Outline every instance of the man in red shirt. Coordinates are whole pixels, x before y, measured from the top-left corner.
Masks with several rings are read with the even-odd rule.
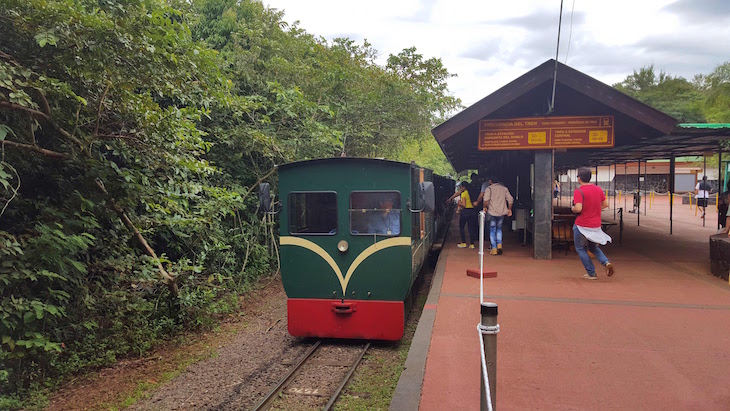
[[[608,200],[600,187],[590,183],[592,174],[590,169],[583,167],[578,170],[578,181],[580,185],[574,192],[574,198],[572,212],[578,214],[573,228],[575,248],[587,272],[582,277],[589,280],[596,280],[595,267],[588,253],[589,249],[606,269],[606,273],[609,277],[614,274],[614,268],[598,245],[604,245],[612,239],[601,230],[601,210],[608,207]]]

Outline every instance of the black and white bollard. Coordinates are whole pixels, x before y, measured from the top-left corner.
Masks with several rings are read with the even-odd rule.
[[[499,331],[499,326],[497,321],[498,307],[496,303],[486,302],[481,304],[481,322],[479,326],[479,330],[481,335],[482,355],[481,392],[480,411],[491,411],[496,410],[496,383],[497,379],[496,375],[497,363],[497,334]],[[485,383],[485,369],[488,381],[488,387]]]

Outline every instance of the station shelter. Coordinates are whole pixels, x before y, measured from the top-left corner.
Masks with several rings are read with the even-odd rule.
[[[638,164],[638,177],[643,162],[645,173],[648,160],[668,159],[670,172],[668,190],[674,193],[675,161],[676,156],[707,156],[722,151],[721,141],[730,138],[730,124],[680,124],[678,120],[554,59],[550,59],[434,128],[431,132],[456,172],[473,169],[480,170],[480,174],[497,175],[515,196],[515,221],[517,226],[528,226],[534,248],[534,259],[552,259],[553,182],[557,173],[581,167],[613,167],[615,176],[617,165]]]

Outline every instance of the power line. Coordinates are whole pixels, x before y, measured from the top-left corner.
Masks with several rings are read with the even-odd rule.
[[[554,110],[555,93],[556,89],[557,74],[559,51],[560,35],[562,20],[563,0],[561,0],[559,21],[556,51],[555,64],[553,79],[552,97],[548,113],[552,113]]]
[[[574,10],[575,0],[573,0],[571,11],[570,26],[569,38],[567,48],[565,59],[565,63],[567,66],[568,56],[569,54],[572,37],[573,22],[573,18]]]

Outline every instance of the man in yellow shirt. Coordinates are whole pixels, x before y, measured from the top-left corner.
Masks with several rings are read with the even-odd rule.
[[[461,188],[462,188],[457,212],[461,213],[460,214],[459,224],[461,239],[462,242],[456,246],[460,248],[465,248],[467,247],[464,227],[468,226],[470,244],[469,248],[474,249],[478,234],[478,215],[470,196],[475,193],[472,185],[468,182],[461,182]]]

